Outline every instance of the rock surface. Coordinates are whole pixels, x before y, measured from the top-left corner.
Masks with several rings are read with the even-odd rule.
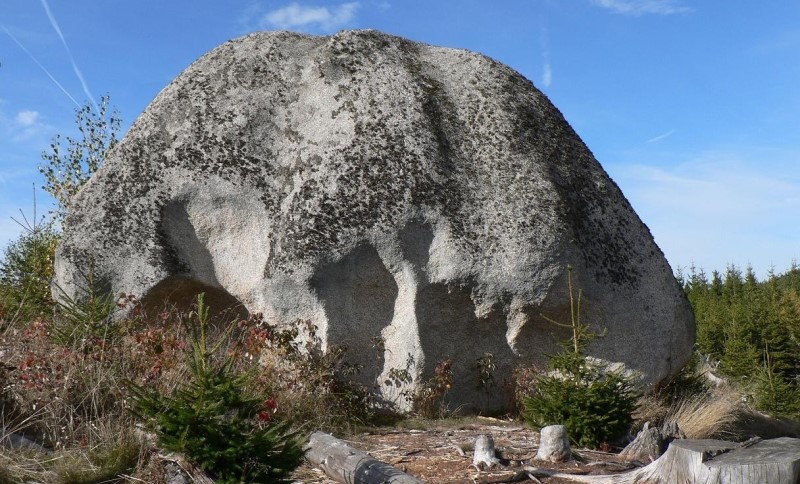
[[[237,303],[276,322],[309,319],[318,326],[323,345],[347,345],[351,361],[365,366],[360,376],[367,383],[378,382],[387,400],[399,399],[401,389],[386,383],[390,370],[408,368],[418,380],[430,377],[437,362],[453,358],[454,383],[449,403],[486,409],[503,405],[502,380],[516,362],[539,362],[555,350],[553,336],[567,337],[541,315],[566,321],[568,314],[567,265],[572,265],[575,287],[581,289],[584,319],[609,332],[590,347],[590,354],[641,371],[646,382],[656,382],[677,371],[689,358],[694,339],[692,311],[654,239],[619,190],[551,102],[519,73],[486,57],[466,51],[430,46],[373,31],[345,31],[327,38],[280,32],[256,33],[225,43],[197,60],[160,93],[72,204],[56,259],[56,285],[67,294],[75,297],[90,264],[111,291],[142,295],[146,304],[158,305],[164,297],[187,304],[194,292],[205,290],[212,307]],[[476,360],[488,353],[496,365],[494,388],[481,388]]]

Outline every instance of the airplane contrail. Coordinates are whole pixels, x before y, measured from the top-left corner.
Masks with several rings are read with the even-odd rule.
[[[649,143],[653,143],[661,140],[670,136],[675,133],[675,129],[672,129],[667,132],[649,139],[645,142]]]
[[[82,86],[84,92],[98,113],[100,112],[99,108],[96,103],[94,97],[90,91],[86,82],[72,55],[64,36],[57,22],[48,5],[47,0],[40,0],[43,6],[50,22],[52,26],[58,35],[63,45],[74,70]]]
[[[3,24],[2,28],[6,33],[40,68],[67,97],[79,108],[82,106],[80,104],[64,87],[38,60]]]

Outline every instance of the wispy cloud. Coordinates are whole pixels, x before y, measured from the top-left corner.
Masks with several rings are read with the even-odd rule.
[[[94,97],[90,91],[87,83],[74,58],[62,32],[57,21],[50,8],[46,0],[40,0],[44,8],[48,18],[54,30],[60,39],[75,73],[79,80],[85,94],[95,108],[96,112],[100,111],[95,101]]]
[[[545,88],[549,88],[552,83],[552,68],[550,63],[548,62],[544,63],[542,78],[542,83]]]
[[[41,116],[38,111],[25,110],[18,112],[14,118],[12,123],[6,123],[11,141],[18,142],[31,140],[42,141],[45,135],[51,131],[52,127],[43,121]]]
[[[19,111],[14,115],[9,115],[0,110],[0,137],[11,141],[15,143],[28,142],[41,145],[46,142],[46,138],[52,133],[53,127],[45,122],[38,111],[26,109]],[[4,174],[0,173],[0,182],[3,182],[2,175]]]
[[[742,267],[750,263],[762,277],[773,264],[778,271],[785,270],[800,253],[800,227],[787,222],[795,219],[800,207],[800,177],[787,176],[800,153],[760,153],[743,155],[729,152],[709,152],[677,165],[656,167],[638,164],[614,165],[607,167],[639,215],[648,226],[674,268],[694,263],[707,270],[723,270],[730,262]]]
[[[6,27],[3,24],[1,27],[5,32],[34,62],[50,79],[78,108],[82,107],[77,101],[65,88],[39,61]]]
[[[549,88],[552,85],[553,77],[552,65],[550,61],[550,50],[547,29],[544,27],[540,27],[540,47],[542,55],[543,67],[542,80],[542,84],[545,88]]]
[[[647,140],[647,143],[655,143],[664,139],[674,134],[676,130],[672,129],[664,133],[651,138]]]
[[[689,13],[692,9],[681,4],[675,0],[590,0],[593,4],[610,10],[616,13],[634,16],[639,16],[648,14],[667,15]]]
[[[262,28],[271,28],[310,31],[332,32],[349,25],[354,21],[356,13],[360,6],[360,2],[350,2],[331,7],[304,5],[295,2],[281,8],[266,13],[261,19],[259,23]]]
[[[39,112],[31,110],[24,110],[19,112],[15,118],[17,124],[23,127],[28,127],[36,124],[40,116]]]

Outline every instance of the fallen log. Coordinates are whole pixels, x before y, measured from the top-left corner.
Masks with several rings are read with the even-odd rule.
[[[321,432],[315,432],[310,438],[306,446],[306,459],[314,465],[320,468],[330,477],[338,482],[349,484],[422,484],[423,482],[397,469],[386,463],[376,460],[367,454],[352,447],[329,434]]]

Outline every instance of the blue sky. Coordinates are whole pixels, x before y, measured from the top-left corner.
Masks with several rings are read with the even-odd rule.
[[[738,0],[423,0],[287,1],[213,0],[3,0],[0,4],[0,248],[18,236],[20,230],[10,217],[32,212],[32,185],[42,183],[36,167],[54,134],[75,135],[74,114],[75,106],[109,93],[127,128],[164,86],[199,56],[225,41],[256,30],[288,29],[323,35],[347,28],[374,28],[427,43],[475,50],[502,61],[526,76],[556,104],[630,200],[675,269],[693,264],[708,271],[750,263],[762,277],[772,265],[779,273],[800,257],[800,64],[800,3],[795,0],[746,1]],[[40,189],[36,195],[41,214],[51,202]]]

